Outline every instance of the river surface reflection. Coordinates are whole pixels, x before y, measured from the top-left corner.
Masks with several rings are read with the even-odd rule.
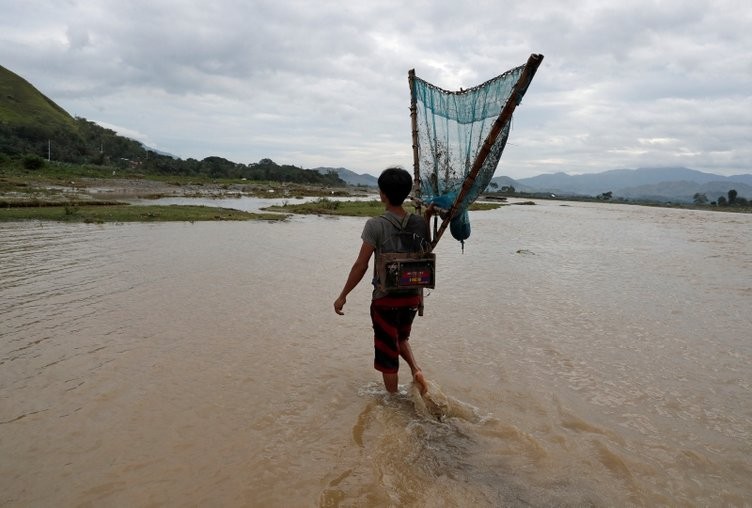
[[[267,207],[293,205],[323,199],[334,201],[379,201],[378,195],[368,195],[364,196],[351,196],[343,197],[339,196],[323,197],[298,197],[262,198],[247,196],[213,198],[209,197],[200,198],[180,197],[164,197],[156,199],[138,199],[128,200],[129,203],[138,205],[142,204],[151,205],[193,205],[229,208],[249,212],[258,212]]]
[[[368,306],[370,292],[365,280],[350,296],[343,317],[331,308],[358,250],[363,218],[296,217],[284,222],[71,225],[31,222],[0,224],[0,506],[158,505],[263,506],[480,506],[623,505],[743,506],[752,500],[752,343],[752,215],[600,204],[541,202],[536,206],[514,206],[470,214],[474,232],[463,253],[449,236],[438,245],[438,284],[427,298],[425,316],[416,320],[411,344],[432,386],[431,408],[425,407],[404,378],[401,396],[387,397],[372,366],[372,345]]]

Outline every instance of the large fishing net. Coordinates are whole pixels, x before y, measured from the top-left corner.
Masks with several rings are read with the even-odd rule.
[[[475,87],[457,91],[444,90],[417,77],[411,72],[411,93],[414,129],[416,185],[419,179],[418,199],[425,205],[433,204],[444,210],[450,210],[450,230],[454,238],[462,242],[470,236],[468,208],[488,186],[497,168],[508,138],[511,124],[511,113],[522,98],[542,57],[534,54],[527,65],[516,67]],[[502,115],[504,109],[508,114]]]

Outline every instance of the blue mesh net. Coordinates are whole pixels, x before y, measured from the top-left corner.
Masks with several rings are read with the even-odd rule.
[[[417,167],[419,171],[421,201],[425,204],[432,204],[448,210],[455,202],[489,134],[503,109],[512,96],[526,66],[522,65],[510,70],[471,89],[455,91],[444,90],[417,77],[412,78],[412,99],[415,107],[416,121]],[[452,236],[462,242],[470,236],[470,227],[467,209],[487,187],[493,177],[508,139],[511,120],[511,115],[495,139],[471,186],[456,206],[450,225]],[[519,104],[530,80],[524,86],[517,88],[517,96],[512,99]]]

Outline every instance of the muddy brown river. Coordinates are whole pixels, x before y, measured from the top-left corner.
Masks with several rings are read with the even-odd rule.
[[[408,377],[402,378],[400,395],[388,396],[373,365],[369,309],[370,289],[365,279],[349,298],[342,317],[331,308],[358,250],[363,218],[296,217],[286,222],[71,225],[33,222],[0,223],[0,506],[750,506],[752,494],[752,215],[601,204],[541,202],[470,214],[473,230],[464,252],[448,235],[438,246],[438,287],[427,296],[425,315],[416,319],[410,344],[431,385],[427,404],[415,395]]]

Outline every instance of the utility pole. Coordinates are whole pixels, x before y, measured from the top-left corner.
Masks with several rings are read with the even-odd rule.
[[[52,140],[48,139],[48,163],[51,159],[51,141]]]

